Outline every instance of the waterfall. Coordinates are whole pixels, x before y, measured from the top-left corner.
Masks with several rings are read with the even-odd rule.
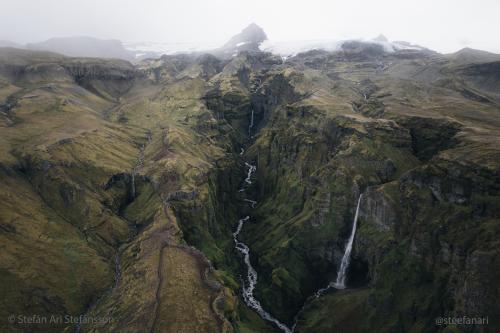
[[[355,236],[356,228],[360,205],[362,197],[362,193],[358,199],[352,230],[346,247],[344,255],[342,259],[340,267],[338,272],[336,282],[332,285],[338,289],[346,289],[345,283],[347,272],[350,262],[350,256],[352,249],[353,241]]]
[[[135,168],[132,174],[131,187],[131,191],[132,197],[134,200],[135,196]]]
[[[254,208],[255,208],[255,207],[257,203],[257,201],[248,199],[244,198],[246,199],[243,199],[244,201],[250,203],[251,207]]]
[[[253,293],[256,285],[258,276],[256,271],[251,264],[250,259],[250,251],[247,245],[239,241],[237,237],[242,230],[244,223],[250,219],[249,215],[244,218],[239,220],[237,229],[233,234],[236,249],[244,255],[244,262],[247,267],[247,278],[243,285],[243,299],[248,306],[253,309],[264,319],[273,323],[285,333],[292,333],[292,331],[285,325],[262,308],[261,304],[255,297]]]
[[[362,193],[358,199],[353,225],[350,237],[346,246],[345,252],[343,256],[336,280],[335,282],[331,282],[325,287],[318,290],[312,295],[307,298],[302,307],[297,313],[294,318],[294,323],[291,332],[294,332],[298,322],[299,315],[305,308],[307,304],[315,299],[320,297],[326,292],[332,288],[339,289],[346,289],[345,282],[348,268],[350,261],[350,256],[355,235],[361,200],[362,198]]]
[[[238,240],[238,236],[242,230],[245,222],[247,222],[251,217],[246,216],[239,220],[238,225],[233,235],[236,250],[243,254],[245,264],[247,268],[247,275],[246,280],[243,281],[242,289],[243,299],[246,304],[257,312],[263,319],[273,323],[281,330],[286,333],[292,333],[292,330],[275,318],[269,313],[263,309],[259,301],[255,297],[253,293],[257,283],[258,276],[257,272],[251,264],[250,257],[250,249],[246,244]],[[256,166],[250,164],[245,161],[245,165],[248,169],[247,176],[245,179],[245,183],[252,184],[251,178],[253,173],[256,171]],[[244,201],[251,203],[253,208],[256,203],[256,201],[245,198]]]
[[[251,129],[253,128],[254,124],[254,111],[252,108],[251,115],[250,123],[248,129],[248,135],[251,136]]]

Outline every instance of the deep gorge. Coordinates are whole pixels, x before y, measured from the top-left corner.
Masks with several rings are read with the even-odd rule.
[[[500,177],[496,139],[498,104],[463,96],[464,86],[475,85],[447,60],[427,51],[388,53],[354,44],[339,52],[309,51],[286,60],[266,52],[246,51],[227,59],[211,55],[176,55],[134,64],[48,57],[0,67],[10,91],[0,110],[5,110],[0,167],[2,217],[0,232],[6,253],[0,257],[4,300],[17,305],[16,311],[113,317],[111,324],[61,325],[57,329],[86,332],[278,332],[277,327],[246,306],[241,291],[248,269],[235,246],[235,239],[249,247],[251,263],[259,277],[253,294],[265,310],[295,332],[442,332],[433,319],[447,315],[490,316],[492,332],[498,327],[500,266],[498,253]],[[323,289],[336,279],[360,200],[345,289]],[[29,283],[21,276],[37,276]],[[422,69],[432,70],[432,81]],[[245,217],[241,232],[234,234]],[[44,327],[40,331],[49,332],[55,327]],[[10,311],[4,303],[0,313]]]

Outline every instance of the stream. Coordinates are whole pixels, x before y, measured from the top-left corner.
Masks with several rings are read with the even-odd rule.
[[[243,282],[243,299],[246,304],[257,312],[263,319],[273,323],[285,333],[290,333],[293,331],[269,313],[263,309],[259,301],[254,297],[254,290],[256,286],[258,277],[257,273],[250,261],[250,251],[248,246],[244,243],[238,240],[238,236],[241,232],[245,223],[250,220],[250,216],[246,216],[239,220],[237,228],[233,235],[236,250],[243,254],[244,258],[244,262],[247,268],[247,278]],[[256,166],[252,165],[245,161],[245,165],[248,169],[245,181],[248,185],[252,184],[251,179],[252,175],[256,170]],[[256,203],[256,201],[249,199],[245,199],[243,200],[252,203],[252,209]]]
[[[238,221],[237,228],[233,234],[233,238],[235,243],[235,249],[243,255],[244,260],[247,270],[247,275],[245,280],[243,281],[242,292],[243,299],[247,306],[255,310],[263,319],[273,323],[281,330],[286,333],[293,333],[297,324],[298,316],[302,311],[304,307],[299,311],[295,317],[293,326],[291,329],[274,317],[262,307],[259,301],[255,298],[254,293],[258,280],[258,276],[257,272],[251,264],[249,247],[238,239],[238,237],[242,231],[245,223],[251,219],[248,215]],[[327,287],[320,289],[307,299],[304,306],[310,301],[321,296],[327,291],[332,288],[339,289],[346,289],[345,283],[349,266],[353,243],[356,231],[357,223],[362,195],[360,195],[358,199],[354,220],[350,236],[346,245],[344,254],[338,271],[336,280],[329,283]],[[244,185],[238,192],[245,192],[245,182],[247,187],[252,184],[252,175],[258,169],[255,165],[245,162],[246,172],[246,177],[244,180]],[[254,125],[254,113],[252,109],[250,123],[248,127],[248,134],[251,138],[251,132]],[[253,209],[258,202],[249,198],[244,198],[243,201],[250,203]],[[240,156],[244,154],[245,150],[241,148]]]

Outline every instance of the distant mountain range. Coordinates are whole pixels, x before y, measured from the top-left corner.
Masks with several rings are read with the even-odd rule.
[[[29,43],[24,45],[8,41],[0,41],[0,47],[9,47],[40,51],[49,51],[72,57],[114,58],[119,59],[128,60],[130,61],[136,59],[136,52],[126,49],[121,41],[117,40],[107,40],[83,36],[81,37],[68,37],[52,38],[42,42],[34,43]]]
[[[0,47],[8,47],[19,48],[23,48],[23,45],[13,42],[5,40],[0,40]]]
[[[148,58],[158,58],[162,55],[209,53],[219,57],[228,58],[235,56],[242,51],[266,51],[287,58],[305,52],[313,50],[336,51],[356,45],[370,45],[374,47],[381,47],[384,51],[389,53],[401,50],[429,50],[424,47],[403,41],[389,41],[384,35],[380,35],[373,39],[347,39],[343,40],[333,39],[286,41],[277,41],[269,40],[263,29],[253,23],[234,36],[221,47],[213,43],[193,43],[183,42],[179,43],[167,42],[123,42],[113,39],[107,40],[84,36],[80,37],[68,37],[52,38],[42,42],[23,45],[10,41],[0,40],[0,47],[22,48],[31,50],[48,51],[74,57],[112,58],[134,61],[138,61]],[[459,61],[475,61],[476,57],[498,59],[496,54],[483,51],[477,51],[466,48],[456,53]]]
[[[33,50],[49,51],[58,53],[69,56],[78,57],[90,57],[115,58],[127,60],[131,60],[135,58],[135,54],[124,47],[121,41],[117,40],[104,40],[91,37],[64,37],[62,38],[52,38],[43,42],[27,44],[26,48]]]
[[[21,47],[0,47],[0,317],[0,332],[29,332],[270,333],[392,333],[396,332],[467,333],[500,332],[500,55],[469,49],[444,55],[422,47],[386,39],[273,43],[259,26],[253,24],[220,46],[175,45],[161,52],[134,50],[118,41],[62,38]],[[476,320],[477,326],[442,325],[447,318]],[[185,52],[140,60],[149,54],[176,53]],[[96,54],[135,60],[102,59]],[[55,52],[86,55],[72,58]],[[46,318],[73,319],[42,322]]]

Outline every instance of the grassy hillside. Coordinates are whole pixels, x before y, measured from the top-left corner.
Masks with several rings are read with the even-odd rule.
[[[47,316],[52,314],[112,318],[110,323],[40,325],[0,322],[0,331],[12,332],[112,332],[277,332],[277,328],[246,306],[240,294],[247,270],[234,246],[232,234],[240,217],[251,216],[239,238],[249,246],[252,264],[259,273],[255,295],[267,311],[297,332],[456,332],[493,332],[499,329],[500,263],[499,258],[500,121],[496,59],[480,53],[444,56],[428,51],[402,51],[387,53],[360,45],[337,52],[311,51],[286,60],[263,52],[242,52],[227,61],[208,55],[180,55],[145,61],[135,66],[125,61],[65,57],[51,53],[0,48],[0,236],[3,247],[0,256],[0,316],[19,314]],[[346,290],[329,292],[318,298],[309,297],[335,278],[353,222],[356,202],[363,193]],[[489,316],[488,327],[435,326],[436,316]],[[252,185],[240,190],[246,175],[245,161],[257,166]],[[255,206],[243,199],[256,199]]]

